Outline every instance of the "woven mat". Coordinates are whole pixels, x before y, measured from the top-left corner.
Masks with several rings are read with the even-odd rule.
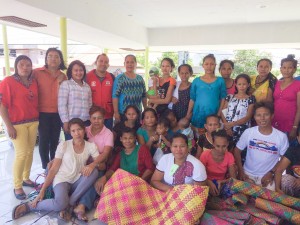
[[[159,224],[163,225],[174,224],[194,224],[202,216],[205,206],[208,194],[208,187],[204,187],[192,185],[177,185],[171,190],[165,193],[153,188],[147,183],[140,178],[120,169],[118,169],[106,184],[95,213],[95,217],[104,222],[110,224]]]

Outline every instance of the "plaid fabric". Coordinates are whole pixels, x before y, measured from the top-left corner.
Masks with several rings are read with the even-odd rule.
[[[120,169],[118,169],[106,184],[100,200],[96,210],[95,215],[99,220],[109,224],[171,224],[193,224],[200,218],[204,211],[208,193],[208,187],[204,187],[189,185],[180,185],[176,186],[171,190],[165,193],[153,188],[147,183],[140,178]]]
[[[283,205],[291,207],[296,209],[300,209],[300,199],[281,194],[277,192],[268,190],[268,189],[246,182],[237,180],[232,178],[230,182],[232,183],[231,190],[236,193],[242,193],[257,198],[257,197],[283,204]]]
[[[295,210],[285,206],[278,203],[272,202],[264,199],[258,198],[257,198],[255,202],[255,207],[259,208],[266,211],[278,216],[291,222],[296,224],[300,224],[300,211]]]

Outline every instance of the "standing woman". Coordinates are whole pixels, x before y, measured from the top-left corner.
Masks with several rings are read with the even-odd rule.
[[[177,98],[173,96],[172,101],[173,105],[172,109],[178,121],[186,116],[188,110],[188,106],[190,98],[190,94],[191,84],[189,81],[190,76],[193,75],[193,71],[191,66],[188,64],[183,64],[178,67],[179,78],[180,76],[181,81],[177,81],[176,88],[174,92],[178,93]]]
[[[187,114],[187,119],[191,119],[191,123],[197,130],[200,135],[205,132],[204,126],[207,116],[211,114],[216,114],[220,115],[221,111],[221,107],[224,103],[226,95],[226,88],[225,83],[223,78],[215,76],[216,59],[212,53],[204,57],[202,66],[203,66],[205,73],[202,77],[195,78],[191,85],[191,89],[189,106]]]
[[[137,64],[136,57],[133,55],[126,55],[124,65],[126,69],[126,72],[121,74],[116,77],[113,87],[113,100],[114,116],[116,121],[119,122],[121,119],[121,114],[123,117],[125,108],[129,105],[133,105],[137,106],[140,111],[142,111],[142,107],[141,102],[144,108],[147,108],[146,89],[143,77],[135,73],[135,71]]]
[[[173,92],[174,90],[176,85],[176,81],[171,75],[172,72],[175,67],[175,65],[172,59],[170,58],[164,58],[161,62],[161,68],[162,76],[159,80],[158,96],[153,96],[153,98],[150,98],[149,101],[150,105],[152,103],[156,105],[157,105],[156,110],[159,116],[160,115],[167,109],[168,109],[168,105],[172,100]]]
[[[272,68],[272,61],[266,58],[262,58],[264,59],[260,59],[257,63],[257,68],[258,74],[257,76],[253,76],[251,77],[251,81],[252,95],[254,95],[257,102],[266,101],[274,102],[273,101],[273,94],[276,82],[277,82],[277,78],[270,72]]]
[[[15,157],[13,165],[14,189],[14,194],[17,199],[22,200],[26,198],[26,194],[21,186],[27,186],[34,187],[34,183],[29,178],[32,163],[34,146],[36,141],[38,122],[38,89],[36,81],[32,75],[32,62],[30,58],[24,55],[19,55],[15,61],[15,74],[4,79],[0,84],[0,114],[7,128],[8,133],[13,143],[15,150]]]
[[[60,118],[63,123],[63,128],[65,135],[65,139],[68,140],[72,139],[69,130],[68,121],[73,118],[79,118],[84,121],[85,125],[86,126],[90,125],[89,116],[89,111],[92,105],[92,97],[91,90],[88,84],[84,81],[86,74],[86,69],[83,63],[78,60],[74,60],[69,66],[67,70],[67,74],[68,80],[63,82],[62,83],[59,88],[58,101],[58,110]]]
[[[65,74],[61,71],[66,69],[63,58],[62,52],[55,48],[49,48],[46,53],[45,62],[45,66],[34,70],[33,73],[38,84],[39,100],[39,135],[39,150],[43,169],[46,169],[48,162],[52,160],[55,156],[55,152],[58,144],[61,127],[61,121],[58,112],[58,94],[59,86],[62,81],[66,80]]]
[[[220,62],[219,71],[225,82],[227,93],[228,94],[232,94],[232,96],[235,92],[235,83],[234,79],[231,78],[231,75],[234,68],[234,62],[230,60],[225,59]]]
[[[273,126],[283,132],[287,133],[290,140],[296,139],[296,132],[299,125],[300,119],[300,80],[295,80],[293,76],[296,71],[297,67],[297,60],[295,60],[293,55],[288,55],[288,57],[281,60],[281,66],[280,70],[284,79],[278,81],[275,86],[274,96],[274,111]]]

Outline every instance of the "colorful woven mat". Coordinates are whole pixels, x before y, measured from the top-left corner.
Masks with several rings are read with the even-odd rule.
[[[232,200],[234,204],[237,203],[242,203],[240,204],[246,205],[248,201],[248,198],[245,194],[241,193],[237,193],[232,195]]]
[[[241,193],[255,197],[263,198],[264,199],[283,204],[283,205],[291,207],[300,210],[300,199],[281,194],[277,192],[268,190],[268,189],[246,182],[237,180],[232,178],[230,182],[232,183],[231,190],[235,193]]]
[[[258,198],[257,198],[255,202],[255,207],[259,208],[276,215],[291,222],[295,224],[300,224],[300,219],[299,214],[300,216],[300,211],[295,210],[285,206],[278,203],[272,202],[264,199]]]
[[[206,214],[207,213],[211,215],[216,216],[233,224],[238,225],[242,225],[249,221],[250,221],[251,217],[249,213],[243,212],[238,212],[219,210],[206,210]]]
[[[251,222],[250,220],[249,225],[268,225],[268,223],[264,220],[260,218],[254,217],[254,215],[251,219]]]
[[[176,186],[171,190],[165,193],[151,187],[150,185],[140,178],[120,169],[118,169],[106,184],[95,213],[95,217],[104,222],[110,224],[155,224],[167,225],[170,224],[193,224],[202,216],[205,206],[208,194],[208,187],[204,187],[193,185],[180,185]]]
[[[204,213],[201,219],[200,224],[201,225],[231,225],[233,224],[216,216],[212,215],[208,213]]]

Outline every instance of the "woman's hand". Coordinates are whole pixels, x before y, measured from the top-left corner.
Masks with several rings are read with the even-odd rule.
[[[243,170],[239,170],[238,175],[238,179],[242,181],[245,181],[249,179],[248,174],[247,176]]]
[[[171,103],[172,102],[174,104],[178,103],[179,100],[175,97],[172,97]]]
[[[17,137],[17,133],[16,129],[12,126],[8,126],[10,127],[7,127],[7,132],[10,138],[12,139],[16,139]]]
[[[31,204],[32,207],[35,208],[36,208],[38,202],[42,201],[44,197],[45,193],[46,192],[42,189],[41,189],[39,194],[34,200]]]
[[[296,129],[292,128],[288,135],[289,140],[294,140],[295,139],[297,135],[296,134]]]
[[[114,115],[115,121],[117,122],[121,121],[121,117],[119,113],[117,112],[115,112]]]
[[[94,166],[93,163],[89,163],[91,164],[84,166],[81,172],[83,176],[90,176],[90,175],[95,168],[95,164]]]
[[[63,125],[63,129],[65,133],[69,133],[69,124],[68,126],[69,123],[68,122],[64,122]]]
[[[261,181],[262,187],[267,187],[268,185],[273,183],[273,178],[274,178],[272,173],[271,172],[267,172],[262,178]]]
[[[97,180],[95,184],[94,185],[95,189],[99,196],[101,196],[101,194],[103,191],[105,185],[107,181],[105,174],[104,176],[103,176]]]
[[[232,122],[225,122],[224,125],[224,129],[227,130],[231,129],[234,125],[234,123]]]
[[[210,180],[207,181],[209,188],[209,193],[213,196],[218,196],[219,194],[219,190],[214,183]]]

